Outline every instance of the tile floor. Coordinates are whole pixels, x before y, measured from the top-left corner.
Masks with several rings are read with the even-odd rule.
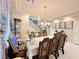
[[[77,45],[72,44],[74,43],[67,42],[65,45],[65,54],[63,55],[60,50],[60,57],[57,59],[79,59],[79,46]],[[50,54],[50,58],[48,59],[55,59],[52,54],[51,56]]]

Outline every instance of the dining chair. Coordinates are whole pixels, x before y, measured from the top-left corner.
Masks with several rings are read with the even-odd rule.
[[[44,40],[43,41],[39,43],[39,48],[38,55],[38,59],[48,59],[49,57],[48,58],[49,54],[48,56],[49,48],[49,38],[44,38]]]
[[[27,52],[26,46],[24,49],[20,50],[16,47],[18,46],[15,46],[14,42],[13,44],[11,37],[8,41],[10,46],[8,49],[8,54],[11,59],[17,57],[24,57],[24,59],[28,58],[27,57],[26,51]]]
[[[43,34],[42,32],[38,32],[38,36],[36,37],[40,37],[44,35]]]
[[[43,36],[47,36],[47,34],[46,30],[44,30],[43,35]]]
[[[62,52],[63,55],[64,53],[64,47],[67,36],[66,34],[63,34],[59,41],[59,50],[63,51]]]
[[[51,54],[55,56],[55,59],[58,59],[58,54],[59,56],[58,51],[58,41],[57,37],[54,37],[50,39],[49,42],[49,56]]]
[[[61,32],[57,32],[55,35],[58,40],[60,40],[62,36],[62,33]]]

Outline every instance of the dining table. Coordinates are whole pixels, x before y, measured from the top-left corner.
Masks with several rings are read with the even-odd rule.
[[[27,54],[28,58],[31,59],[34,57],[32,56],[38,55],[39,42],[42,41],[43,41],[44,38],[49,38],[50,39],[54,37],[52,36],[48,35],[50,36],[46,36],[38,37],[34,38],[28,41],[27,41],[26,45],[27,43],[27,50],[28,48]]]

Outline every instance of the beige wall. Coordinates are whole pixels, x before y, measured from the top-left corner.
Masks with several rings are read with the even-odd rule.
[[[69,42],[73,42],[74,38],[73,40],[73,36],[74,32],[73,34],[73,29],[64,29],[64,30],[67,35],[67,41]]]
[[[29,27],[28,23],[29,25],[28,20],[28,18],[23,17],[21,20],[22,20],[21,23],[21,39],[24,40],[27,32],[28,30],[28,25]]]
[[[21,38],[22,40],[26,40],[26,37],[28,37],[28,30],[30,32],[35,30],[30,26],[29,25],[29,20],[28,16],[29,18],[28,14],[27,16],[21,18],[22,22],[21,20]]]
[[[29,24],[29,15],[23,16],[25,17],[20,17],[20,15],[14,15],[14,18],[18,18],[21,19],[21,38],[22,40],[26,40],[26,37],[28,37],[28,31],[31,32],[31,31],[35,31],[34,28],[32,28]]]
[[[79,18],[75,18],[74,23],[74,27],[73,25],[74,28],[74,32],[73,30],[74,34],[74,42],[75,44],[79,44]]]

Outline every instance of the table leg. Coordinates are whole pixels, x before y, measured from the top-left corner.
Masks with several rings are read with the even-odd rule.
[[[32,54],[30,50],[29,53],[29,59],[32,59]]]

